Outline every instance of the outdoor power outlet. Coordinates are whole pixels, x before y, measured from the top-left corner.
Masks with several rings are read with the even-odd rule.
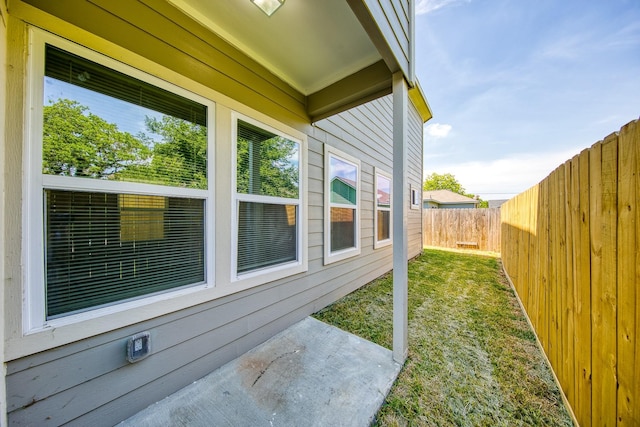
[[[127,342],[127,360],[131,363],[136,362],[148,356],[151,350],[150,345],[150,332],[141,332],[130,337]]]

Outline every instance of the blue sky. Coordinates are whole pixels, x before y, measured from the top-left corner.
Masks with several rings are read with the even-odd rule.
[[[640,0],[418,0],[416,7],[416,72],[435,117],[425,125],[425,173],[453,173],[467,191],[479,195],[485,200],[509,198],[542,180],[560,164],[640,115]]]
[[[44,104],[49,105],[55,102],[59,99],[71,99],[88,108],[90,112],[102,118],[108,122],[117,124],[119,130],[128,132],[135,136],[140,132],[145,133],[148,137],[158,136],[148,131],[145,125],[145,117],[151,117],[161,120],[162,114],[155,111],[90,90],[49,77],[45,77],[44,82]]]

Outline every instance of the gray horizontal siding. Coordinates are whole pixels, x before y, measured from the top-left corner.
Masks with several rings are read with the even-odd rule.
[[[308,168],[309,206],[309,269],[307,273],[294,276],[98,336],[10,362],[7,366],[7,394],[10,425],[112,425],[219,367],[311,313],[315,312],[390,270],[392,265],[392,247],[373,250],[373,180],[374,166],[391,172],[391,100],[386,97],[320,122],[309,137]],[[323,266],[323,196],[324,190],[323,143],[327,143],[362,159],[362,251],[360,256]],[[125,359],[125,344],[128,337],[145,329],[151,332],[153,354],[137,364],[128,364]],[[420,211],[409,211],[410,255],[416,255],[421,249]],[[421,121],[412,109],[409,141],[412,153],[422,152]],[[410,182],[420,186],[421,155],[416,159],[413,153],[410,160]]]
[[[423,179],[423,124],[420,115],[410,102],[408,128],[408,171],[409,183],[418,189],[420,198]],[[422,208],[418,209],[410,209],[408,217],[408,249],[409,257],[414,257],[418,255],[422,252],[423,245],[422,234]]]
[[[380,31],[384,37],[386,43],[393,54],[405,75],[409,77],[410,62],[414,60],[411,58],[410,41],[411,36],[410,25],[409,0],[364,0],[368,10],[374,18],[379,27]]]

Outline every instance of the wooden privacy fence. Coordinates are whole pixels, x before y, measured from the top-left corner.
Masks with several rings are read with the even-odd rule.
[[[570,405],[581,426],[640,426],[640,122],[635,120],[560,166],[539,184],[502,205],[502,254],[503,262]]]
[[[499,252],[500,248],[500,209],[423,209],[423,231],[424,245],[451,248],[467,248]]]

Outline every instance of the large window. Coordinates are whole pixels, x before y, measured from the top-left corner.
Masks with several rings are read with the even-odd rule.
[[[236,234],[235,257],[235,280],[251,275],[262,275],[269,271],[302,265],[302,222],[303,198],[301,162],[301,142],[246,117],[235,117],[236,138],[235,223]]]
[[[325,264],[341,260],[356,255],[360,253],[360,226],[359,222],[360,214],[359,210],[360,174],[360,161],[325,144],[325,254],[324,258]]]
[[[374,248],[378,248],[383,246],[390,245],[392,241],[391,204],[391,194],[392,182],[391,175],[376,168],[375,175],[375,190],[376,198],[374,204],[375,211],[374,222],[375,235],[374,242]]]
[[[206,212],[211,208],[209,160],[211,133],[208,129],[211,103],[137,71],[66,42],[43,37],[43,43],[34,43],[31,59],[33,78],[33,133],[27,156],[29,164],[29,238],[30,328],[39,328],[49,320],[206,282],[207,272]]]

